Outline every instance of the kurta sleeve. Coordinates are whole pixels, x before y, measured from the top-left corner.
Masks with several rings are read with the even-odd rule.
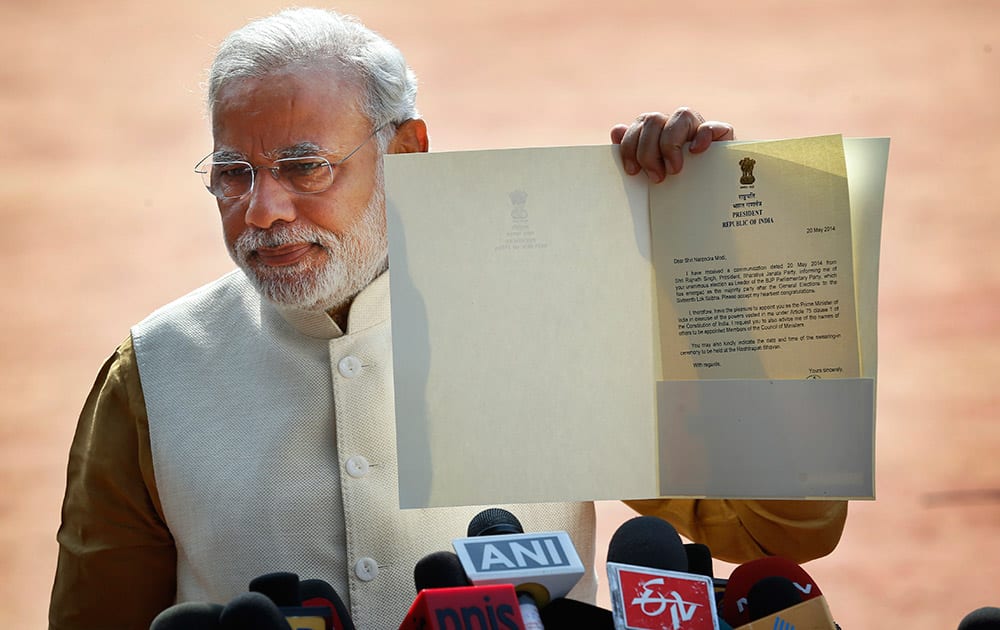
[[[81,413],[69,456],[66,490],[58,534],[59,556],[49,613],[49,630],[136,628],[147,628],[157,613],[174,603],[176,584],[176,554],[173,539],[165,523],[154,479],[147,415],[132,343],[129,337],[103,366]]]
[[[840,540],[847,514],[847,501],[801,500],[718,500],[655,499],[624,501],[641,514],[658,516],[668,521],[684,536],[691,540],[707,545],[715,558],[734,563],[743,563],[763,556],[778,555],[800,563],[830,554]]]

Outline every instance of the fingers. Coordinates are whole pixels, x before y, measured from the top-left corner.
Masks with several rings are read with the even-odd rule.
[[[660,147],[660,137],[669,119],[662,113],[647,113],[641,115],[621,133],[622,124],[617,126],[613,129],[612,137],[614,138],[616,129],[621,135],[620,140],[620,149],[624,167],[628,174],[634,175],[644,170],[653,181],[661,181],[667,172]]]
[[[683,166],[683,145],[695,138],[699,127],[704,121],[701,115],[689,108],[682,107],[677,109],[668,120],[660,135],[659,142],[659,147],[666,164],[666,174],[675,174],[680,172]],[[662,181],[662,176],[655,181]]]
[[[613,144],[620,144],[624,136],[628,126],[623,124],[619,124],[614,126],[611,130],[611,139]]]
[[[695,136],[691,141],[689,149],[691,153],[701,153],[708,149],[712,142],[717,141],[726,141],[735,139],[734,129],[730,124],[718,121],[706,121],[701,124],[696,131]]]
[[[668,175],[676,174],[683,168],[683,144],[691,142],[689,149],[692,153],[702,153],[716,140],[732,140],[734,136],[733,126],[717,121],[706,122],[699,113],[683,106],[668,116],[661,113],[648,113],[640,115],[631,125],[618,124],[610,130],[612,142],[619,144],[625,170],[632,176],[643,170],[652,181],[660,182]]]

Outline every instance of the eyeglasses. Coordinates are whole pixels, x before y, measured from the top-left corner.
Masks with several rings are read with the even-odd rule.
[[[380,126],[362,142],[342,159],[334,163],[321,156],[310,156],[281,158],[274,161],[272,166],[254,166],[248,162],[239,160],[223,161],[216,161],[214,153],[210,154],[197,163],[194,170],[201,175],[205,186],[217,199],[234,199],[243,197],[253,190],[256,172],[262,169],[269,172],[286,190],[301,194],[316,194],[328,190],[334,182],[337,167],[341,165],[361,149],[381,128]]]

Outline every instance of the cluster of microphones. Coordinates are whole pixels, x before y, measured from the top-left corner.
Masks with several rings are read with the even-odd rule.
[[[225,605],[208,603],[186,602],[167,608],[153,620],[149,630],[290,630],[356,630],[346,606],[333,587],[325,581],[317,579],[301,580],[295,573],[277,572],[259,576],[250,582],[248,592],[238,595]]]
[[[704,545],[684,542],[670,523],[654,516],[640,516],[624,522],[610,539],[607,557],[611,610],[566,597],[586,571],[566,531],[525,533],[517,517],[505,510],[493,507],[478,514],[469,524],[467,537],[453,540],[454,551],[439,551],[421,558],[414,570],[416,597],[398,630],[839,630],[819,587],[800,565],[780,557],[765,557],[738,566],[727,579],[714,578],[711,551]],[[163,611],[151,624],[152,630],[356,630],[345,604],[329,584],[317,579],[300,580],[294,573],[271,573],[252,580],[247,591],[226,604],[182,603]],[[985,607],[968,614],[960,623],[957,630],[1000,629],[1000,608]]]

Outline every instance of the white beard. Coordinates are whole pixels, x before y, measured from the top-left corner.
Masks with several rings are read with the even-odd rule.
[[[318,311],[330,311],[343,306],[349,302],[388,267],[386,229],[382,175],[378,173],[372,195],[362,215],[356,223],[339,237],[332,232],[315,226],[301,226],[294,223],[277,223],[267,230],[249,227],[240,235],[229,249],[230,255],[263,297],[276,305]],[[325,263],[302,263],[275,267],[254,263],[253,252],[262,247],[271,247],[304,242],[313,243],[322,247],[327,257]]]

